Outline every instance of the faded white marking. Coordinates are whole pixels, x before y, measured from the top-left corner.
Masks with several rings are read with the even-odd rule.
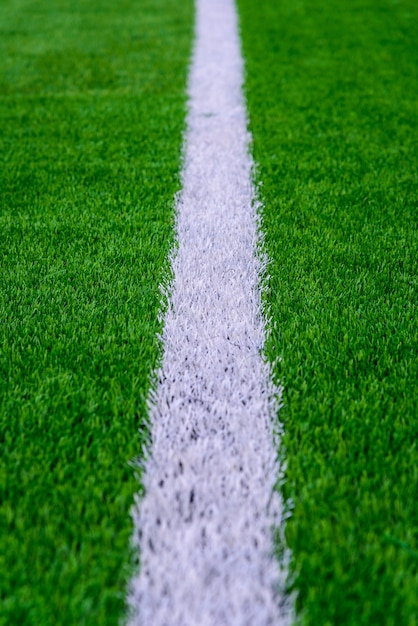
[[[141,568],[130,589],[131,626],[259,626],[288,624],[291,620],[281,597],[282,579],[277,560],[273,558],[272,528],[281,524],[281,503],[273,489],[279,470],[276,457],[277,443],[273,430],[278,407],[278,391],[272,384],[269,366],[262,357],[265,334],[259,291],[262,263],[257,255],[258,223],[244,101],[242,93],[243,70],[234,0],[197,0],[196,45],[189,82],[189,109],[182,192],[177,205],[178,250],[172,256],[173,277],[163,336],[164,355],[155,396],[150,401],[152,447],[143,478],[147,496],[135,507],[136,544],[140,550]]]

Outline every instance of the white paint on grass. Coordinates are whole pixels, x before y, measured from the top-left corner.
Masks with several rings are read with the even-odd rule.
[[[182,191],[177,207],[178,249],[172,258],[173,278],[163,336],[164,354],[156,393],[150,401],[152,448],[144,472],[145,498],[138,501],[135,513],[136,543],[140,551],[141,569],[130,590],[131,626],[259,626],[289,624],[289,618],[280,593],[282,581],[277,560],[273,558],[272,528],[281,525],[280,497],[273,490],[278,474],[273,426],[278,408],[277,391],[271,383],[269,367],[262,357],[265,334],[258,286],[263,268],[257,253],[257,214],[251,175],[252,166],[242,90],[243,72],[234,0],[198,0],[195,49],[189,82],[189,109]]]

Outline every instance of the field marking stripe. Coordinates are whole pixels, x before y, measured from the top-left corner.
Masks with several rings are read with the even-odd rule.
[[[278,475],[276,445],[272,424],[277,414],[277,390],[272,385],[269,366],[261,357],[265,336],[259,289],[262,263],[257,255],[258,226],[245,106],[242,93],[243,67],[234,0],[197,0],[195,49],[189,78],[189,105],[182,192],[177,204],[177,250],[172,256],[173,277],[163,335],[164,354],[156,392],[150,404],[152,451],[146,462],[144,481],[146,495],[135,508],[135,541],[140,551],[141,569],[130,588],[131,626],[203,626],[284,625],[290,623],[279,592],[282,583],[278,562],[273,558],[272,528],[281,524],[281,500],[273,488]]]

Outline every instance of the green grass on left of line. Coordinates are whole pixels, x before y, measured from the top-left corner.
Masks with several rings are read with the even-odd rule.
[[[132,565],[129,544],[132,531],[130,508],[139,487],[131,461],[138,456],[146,439],[146,404],[150,373],[156,364],[160,280],[167,269],[167,256],[172,240],[174,195],[179,186],[179,164],[185,108],[185,85],[192,35],[192,3],[169,0],[36,0],[3,0],[0,9],[0,51],[3,65],[0,81],[0,248],[0,626],[116,625],[123,614],[126,588]]]

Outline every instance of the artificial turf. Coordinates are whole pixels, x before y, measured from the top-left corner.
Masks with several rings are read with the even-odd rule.
[[[415,626],[418,622],[418,452],[418,308],[418,173],[417,164],[418,90],[417,3],[413,0],[292,0],[238,0],[247,73],[246,90],[261,199],[266,249],[271,260],[266,300],[272,319],[267,355],[276,362],[275,374],[285,387],[281,417],[285,430],[283,445],[287,464],[282,489],[290,514],[285,537],[292,553],[290,581],[297,593],[298,621],[309,626]]]
[[[192,1],[164,0],[3,0],[0,7],[0,51],[2,62],[0,85],[0,238],[1,242],[0,277],[0,625],[116,625],[123,614],[127,581],[132,570],[130,506],[139,486],[132,460],[140,455],[146,436],[146,404],[150,375],[158,359],[159,284],[167,268],[167,256],[173,234],[173,197],[179,186],[179,165],[185,109],[185,87],[193,28]]]

